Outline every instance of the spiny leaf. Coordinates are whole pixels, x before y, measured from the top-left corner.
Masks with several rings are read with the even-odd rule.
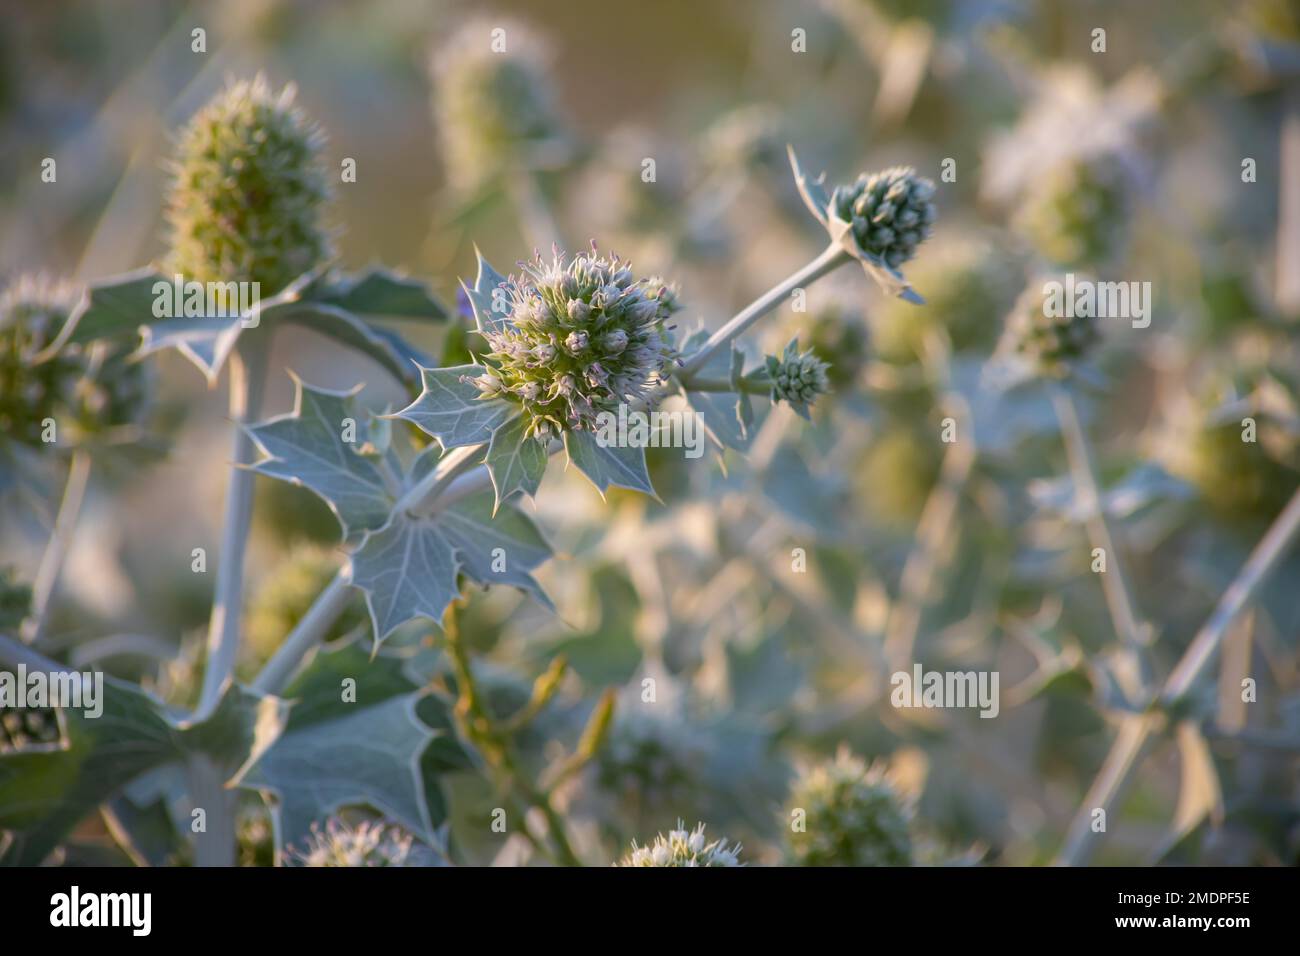
[[[68,344],[80,344],[98,339],[118,339],[135,335],[142,326],[154,321],[153,306],[156,297],[153,291],[155,283],[170,281],[151,268],[144,268],[90,284],[78,305],[70,314],[62,330],[47,351],[51,353]]]
[[[493,432],[486,458],[486,463],[495,492],[495,507],[497,508],[515,493],[521,491],[530,497],[535,495],[546,467],[548,456],[544,444],[532,437],[524,436],[529,422],[525,415],[518,415],[501,425]]]
[[[362,274],[346,277],[321,290],[317,300],[356,314],[432,319],[440,321],[448,318],[449,312],[429,291],[427,284],[418,280],[397,275],[383,268],[373,267]]]
[[[299,302],[275,312],[270,318],[300,325],[328,336],[377,362],[399,382],[412,385],[416,378],[415,369],[407,353],[396,346],[394,333],[387,333],[373,327],[352,313],[332,305],[313,302]]]
[[[565,445],[570,461],[592,482],[603,497],[611,485],[641,491],[653,497],[655,493],[647,471],[644,447],[634,447],[602,446],[591,432],[583,431],[570,431],[565,433]]]
[[[364,591],[373,621],[376,641],[381,641],[407,621],[425,617],[439,624],[447,605],[459,595],[459,573],[482,585],[505,584],[527,591],[549,606],[549,601],[529,573],[549,557],[551,551],[531,520],[518,510],[506,504],[493,515],[494,495],[484,491],[458,502],[454,508],[425,518],[405,512],[395,513],[389,524],[368,536],[352,557],[352,582]]]
[[[472,309],[478,330],[482,332],[500,326],[506,319],[504,300],[498,291],[507,280],[490,265],[476,248],[477,264],[477,276],[473,287],[462,284]]]
[[[253,466],[253,471],[309,488],[323,499],[337,516],[347,537],[382,526],[395,502],[379,466],[356,450],[364,443],[364,415],[355,402],[355,392],[344,393],[312,388],[295,377],[296,394],[294,411],[247,429],[267,457]],[[346,419],[356,423],[356,444],[343,441]]]
[[[483,372],[482,366],[466,365],[449,368],[420,368],[423,386],[422,392],[410,405],[392,415],[410,422],[437,439],[444,449],[489,442],[495,430],[509,418],[514,408],[504,401],[482,399],[476,386],[461,377],[473,377]]]
[[[421,616],[439,621],[448,604],[458,596],[457,575],[459,568],[454,547],[439,533],[437,519],[416,517],[404,512],[395,515],[385,527],[369,535],[352,557],[352,583],[364,591],[374,626],[375,641],[380,642],[404,623]]]
[[[286,689],[285,697],[294,700],[283,735],[242,770],[236,784],[276,797],[272,809],[278,859],[287,846],[302,844],[313,822],[321,822],[347,805],[367,804],[429,841],[441,819],[432,818],[429,805],[442,806],[442,800],[430,801],[426,782],[436,782],[421,765],[430,742],[445,736],[449,720],[439,720],[440,729],[431,729],[416,713],[426,710],[432,700],[402,674],[402,659],[381,655],[373,659],[356,640],[335,651],[319,654],[308,668]],[[355,680],[355,698],[343,696],[343,679]],[[439,713],[445,717],[446,704],[437,699]]]

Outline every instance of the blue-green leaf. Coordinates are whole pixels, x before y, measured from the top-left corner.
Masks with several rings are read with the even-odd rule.
[[[567,431],[565,435],[565,445],[570,461],[592,482],[603,497],[611,485],[641,491],[653,497],[655,493],[647,471],[644,447],[602,446],[590,431]]]
[[[355,392],[343,393],[309,387],[295,377],[296,394],[294,411],[247,429],[267,456],[252,467],[259,473],[305,487],[321,497],[336,515],[347,537],[385,524],[395,500],[378,464],[357,451],[365,442],[365,412],[355,403]],[[345,420],[354,422],[355,444],[344,440]]]
[[[489,442],[495,430],[507,420],[515,408],[505,401],[482,399],[476,386],[471,381],[461,381],[465,377],[471,378],[483,373],[483,366],[465,365],[448,368],[421,368],[422,392],[412,403],[392,416],[410,422],[437,439],[444,449]]]
[[[430,292],[426,283],[412,278],[400,276],[380,267],[374,267],[359,275],[346,277],[317,293],[317,300],[355,314],[432,319],[440,321],[448,318],[449,312]]]
[[[384,527],[368,536],[351,558],[351,582],[364,591],[373,622],[375,641],[380,642],[407,621],[422,617],[440,622],[447,605],[458,596],[457,575],[460,565],[453,546],[439,531],[438,519],[400,512]]]
[[[530,497],[536,494],[549,457],[545,445],[533,437],[524,437],[529,420],[522,413],[501,425],[493,432],[486,458],[486,463],[495,492],[495,508],[518,492],[522,492]]]
[[[482,332],[496,328],[505,322],[507,317],[506,300],[502,294],[501,287],[507,280],[490,265],[476,248],[478,273],[473,288],[462,283],[472,309],[478,330]]]

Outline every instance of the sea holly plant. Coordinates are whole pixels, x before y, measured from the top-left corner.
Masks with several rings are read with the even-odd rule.
[[[611,420],[679,398],[701,413],[719,446],[743,449],[771,403],[788,403],[803,416],[828,386],[825,363],[795,345],[749,369],[739,337],[797,289],[855,259],[890,292],[916,301],[898,273],[934,222],[931,187],[907,170],[865,178],[814,212],[831,233],[828,249],[713,331],[680,337],[673,321],[683,308],[678,287],[599,250],[532,258],[507,278],[479,255],[477,277],[463,288],[475,324],[467,363],[439,366],[377,321],[390,316],[440,321],[448,315],[422,284],[379,269],[348,276],[331,264],[321,132],[294,106],[292,89],[276,93],[261,79],[229,85],[178,136],[167,213],[171,249],[161,265],[92,283],[78,303],[12,329],[42,375],[56,376],[83,352],[120,353],[138,335],[134,369],[165,348],[180,351],[214,384],[228,377],[234,443],[208,640],[188,702],[163,706],[150,691],[114,679],[103,701],[139,739],[138,760],[108,764],[114,741],[91,716],[61,713],[58,743],[0,756],[0,788],[20,788],[36,773],[52,788],[39,802],[13,801],[0,818],[18,861],[40,861],[86,813],[101,805],[127,840],[151,813],[170,821],[165,841],[138,834],[137,858],[232,863],[253,796],[269,810],[277,861],[372,861],[403,866],[413,840],[445,857],[448,812],[441,775],[470,766],[492,782],[534,853],[564,865],[584,862],[559,811],[564,786],[598,755],[612,724],[615,696],[610,688],[586,712],[576,742],[540,770],[524,757],[523,740],[555,704],[570,668],[557,656],[517,706],[503,706],[485,681],[463,624],[470,586],[508,585],[544,608],[551,604],[534,575],[552,551],[518,499],[538,496],[549,456],[560,449],[602,494],[617,486],[654,496],[643,445],[610,433]],[[335,576],[275,645],[247,686],[233,679],[242,638],[243,583],[253,482],[258,475],[305,488],[325,503],[340,524],[342,551]],[[363,407],[358,392],[322,389],[296,378],[293,410],[275,417],[260,414],[272,337],[305,327],[332,337],[419,393],[399,411]],[[736,851],[695,831],[669,840],[686,862],[731,865]],[[0,659],[55,674],[65,666],[11,636],[1,635]],[[365,597],[370,630],[323,645],[358,593]],[[424,664],[412,671],[412,634],[431,634]],[[191,849],[181,837],[188,815],[202,812]],[[361,806],[379,818],[345,816]]]

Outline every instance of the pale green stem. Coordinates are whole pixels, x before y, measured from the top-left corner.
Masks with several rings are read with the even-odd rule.
[[[1133,653],[1138,653],[1145,644],[1145,630],[1139,622],[1122,558],[1114,543],[1106,517],[1086,436],[1083,430],[1072,395],[1064,387],[1053,390],[1053,399],[1062,430],[1073,483],[1086,517],[1086,525],[1093,547],[1101,549],[1105,554],[1106,570],[1100,573],[1102,586],[1109,611],[1122,644]]]
[[[267,362],[266,347],[259,343],[247,347],[239,347],[229,356],[229,411],[234,433],[231,467],[227,488],[214,598],[208,634],[206,660],[199,702],[194,720],[202,720],[215,709],[224,688],[233,673],[239,645],[246,550],[252,511],[255,474],[250,468],[257,458],[256,444],[246,430],[257,414],[261,402]]]
[[[1159,698],[1164,705],[1172,704],[1187,694],[1209,664],[1237,615],[1249,602],[1287,552],[1300,530],[1300,492],[1299,488],[1257,545],[1167,679]],[[1145,714],[1125,717],[1110,752],[1076,813],[1057,861],[1061,865],[1077,865],[1085,863],[1100,836],[1091,829],[1094,811],[1100,808],[1108,814],[1138,762],[1145,743],[1159,721],[1155,715]]]
[[[51,605],[57,593],[60,577],[69,552],[91,472],[91,457],[87,451],[79,449],[72,454],[61,500],[52,532],[33,583],[31,613],[23,624],[20,636],[26,643],[36,643],[41,637],[48,619]]]

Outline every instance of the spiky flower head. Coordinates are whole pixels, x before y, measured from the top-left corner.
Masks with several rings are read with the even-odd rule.
[[[1017,223],[1045,258],[1063,268],[1097,265],[1114,259],[1123,251],[1132,201],[1129,174],[1117,156],[1110,154],[1071,157],[1048,170],[1031,187],[1016,218]]]
[[[459,188],[475,188],[497,173],[543,164],[545,151],[559,148],[564,138],[548,73],[545,46],[529,28],[515,21],[478,18],[467,22],[433,53],[430,60],[435,116],[449,178]]]
[[[401,826],[380,820],[362,822],[354,827],[337,817],[331,817],[323,827],[314,822],[303,849],[289,848],[285,854],[294,864],[309,867],[401,867],[409,865],[413,839]]]
[[[666,836],[660,832],[651,846],[639,847],[634,840],[632,848],[619,865],[626,867],[730,867],[743,866],[739,859],[740,845],[729,846],[725,839],[709,841],[704,835],[705,824],[700,823],[691,831],[686,831],[683,820],[678,819],[677,827]]]
[[[920,243],[930,236],[937,215],[933,200],[935,189],[932,181],[918,175],[912,167],[896,166],[869,175],[862,173],[853,185],[836,188],[831,201],[832,208],[839,219],[850,224],[853,237],[859,250],[896,270],[913,258]]]
[[[802,416],[808,417],[808,407],[821,395],[829,391],[828,364],[817,357],[811,350],[799,352],[797,338],[788,343],[781,357],[766,355],[765,364],[771,384],[771,397],[773,402],[786,401]]]
[[[568,261],[558,250],[549,262],[538,255],[502,285],[506,309],[505,320],[482,329],[490,348],[485,371],[472,380],[484,398],[503,398],[520,403],[530,419],[527,434],[543,437],[562,431],[595,429],[597,414],[644,398],[663,381],[666,370],[676,356],[666,319],[681,308],[675,291],[660,278],[636,279],[630,267],[616,256],[600,256],[594,247]]]
[[[796,782],[791,799],[789,819],[794,819],[794,811],[803,810],[803,828],[793,827],[788,837],[790,862],[803,866],[908,866],[913,861],[912,842],[909,830],[910,809],[886,778],[884,768],[878,764],[870,767],[842,747],[833,760],[821,763],[806,771]]]
[[[999,351],[1012,354],[1025,363],[1034,374],[1047,378],[1067,378],[1079,363],[1089,355],[1101,339],[1098,318],[1088,309],[1072,310],[1054,307],[1046,290],[1051,281],[1033,281],[1017,300],[1008,318]]]
[[[36,444],[41,441],[47,417],[59,425],[59,435],[71,433],[71,443],[120,425],[135,423],[140,419],[151,395],[150,380],[145,367],[128,359],[129,348],[98,343],[88,347],[65,347],[37,362],[36,358],[51,345],[79,299],[75,287],[40,276],[21,276],[0,295],[0,433],[20,442]]]
[[[165,212],[171,230],[169,269],[197,282],[259,281],[261,296],[275,295],[293,280],[324,262],[330,254],[330,238],[322,223],[322,208],[329,195],[327,175],[322,161],[323,133],[294,105],[295,89],[290,85],[275,94],[261,75],[252,80],[234,82],[201,109],[179,133],[172,169],[173,181]]]

